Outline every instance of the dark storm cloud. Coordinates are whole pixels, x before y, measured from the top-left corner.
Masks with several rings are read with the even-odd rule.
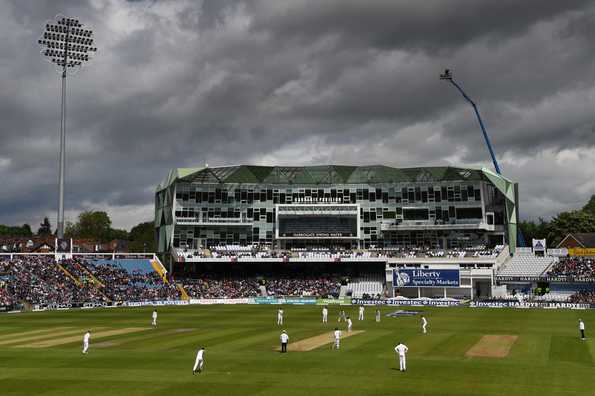
[[[90,65],[68,80],[68,139],[67,206],[70,217],[82,209],[95,208],[111,211],[115,225],[128,226],[152,216],[152,188],[174,167],[246,163],[271,164],[351,163],[358,164],[384,163],[395,166],[455,164],[473,166],[492,165],[471,109],[454,89],[437,78],[443,68],[451,67],[469,94],[477,100],[506,174],[521,183],[523,216],[546,216],[578,205],[595,191],[592,170],[595,166],[595,61],[592,57],[595,7],[585,1],[516,1],[480,2],[468,0],[438,1],[234,1],[51,1],[16,0],[0,3],[0,83],[0,177],[4,187],[0,199],[0,223],[38,222],[43,215],[53,215],[56,198],[59,76],[40,56],[36,41],[46,20],[59,13],[76,17],[94,29],[99,52]]]

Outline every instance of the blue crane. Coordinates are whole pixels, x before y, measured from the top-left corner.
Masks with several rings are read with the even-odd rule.
[[[469,102],[473,108],[474,111],[480,126],[487,146],[495,169],[496,173],[500,175],[502,174],[493,149],[492,145],[477,107],[476,103],[466,94],[458,83],[454,80],[451,72],[449,69],[445,69],[444,73],[440,75],[440,80],[445,80],[449,82],[457,89],[467,102]],[[523,234],[519,227],[517,234],[518,241],[521,246],[526,246]]]

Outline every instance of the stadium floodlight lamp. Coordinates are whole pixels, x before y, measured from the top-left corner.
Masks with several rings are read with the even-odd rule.
[[[61,73],[62,82],[61,91],[61,111],[59,177],[59,202],[57,228],[57,236],[61,239],[64,235],[64,182],[65,160],[65,131],[66,109],[66,74],[72,74],[79,70],[84,64],[90,60],[97,49],[94,45],[93,32],[88,29],[80,29],[84,26],[76,19],[59,15],[52,21],[48,21],[45,25],[45,30],[38,41],[41,48],[40,54],[49,62],[55,65]]]

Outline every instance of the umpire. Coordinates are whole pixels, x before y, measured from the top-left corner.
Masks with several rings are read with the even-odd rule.
[[[286,353],[287,351],[287,345],[289,338],[285,330],[283,330],[280,336],[281,346],[281,353]]]
[[[581,340],[585,340],[585,325],[581,318],[580,320],[579,318],[579,329],[581,336]]]

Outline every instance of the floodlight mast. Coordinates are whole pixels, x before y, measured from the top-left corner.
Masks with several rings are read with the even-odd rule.
[[[468,101],[472,106],[477,118],[481,128],[487,146],[495,169],[497,174],[501,174],[500,168],[498,163],[488,135],[480,115],[476,104],[463,90],[454,80],[451,72],[449,69],[445,69],[444,73],[440,74],[440,79],[448,81],[459,91],[466,101]]]
[[[82,67],[98,49],[94,45],[93,32],[88,29],[83,29],[81,23],[76,18],[69,18],[59,15],[53,21],[46,23],[46,27],[42,37],[38,41],[41,47],[41,53],[50,62],[55,64],[61,71],[61,112],[60,135],[59,180],[59,198],[57,228],[57,237],[61,239],[64,235],[64,189],[65,167],[66,99],[66,83],[67,71]]]

